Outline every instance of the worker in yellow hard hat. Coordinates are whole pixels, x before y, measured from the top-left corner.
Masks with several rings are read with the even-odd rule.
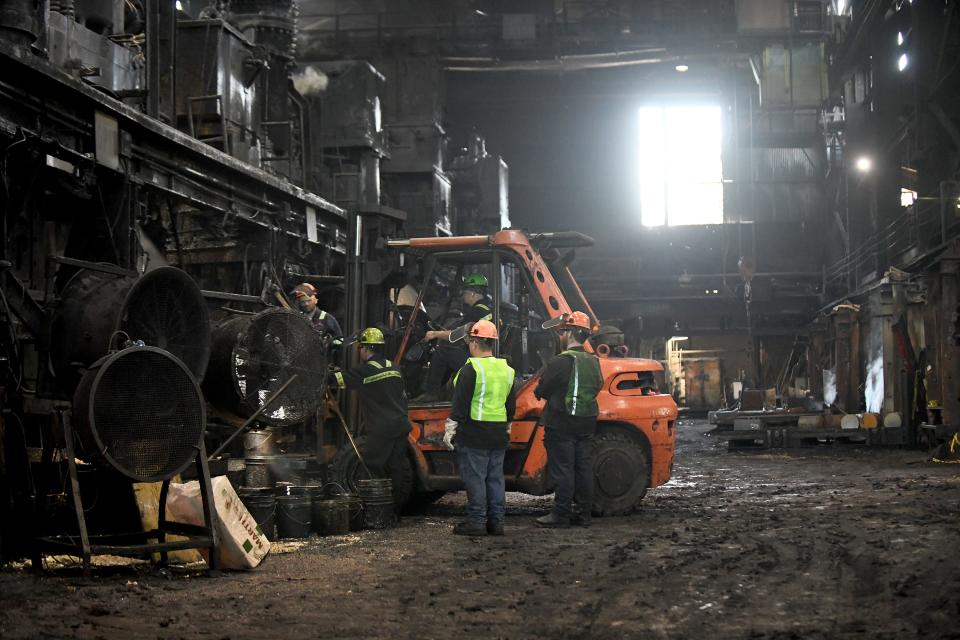
[[[333,382],[338,388],[354,391],[358,394],[361,416],[365,424],[363,452],[364,460],[371,473],[380,478],[392,477],[390,471],[399,466],[391,463],[406,455],[407,437],[411,430],[408,414],[407,401],[402,374],[384,354],[385,340],[383,332],[374,326],[363,330],[356,338],[356,342],[360,364],[346,371],[333,373]],[[393,485],[396,493],[399,483],[395,478]]]
[[[444,384],[450,376],[462,367],[468,356],[468,351],[462,344],[449,342],[450,330],[434,330],[426,332],[424,341],[438,340],[437,348],[434,350],[424,384],[424,392],[412,400],[412,404],[422,404],[438,402]],[[488,294],[488,279],[483,274],[473,273],[464,277],[462,281],[461,295],[463,306],[463,320],[465,324],[484,320],[491,321],[493,304]]]
[[[566,349],[548,362],[534,392],[536,397],[547,401],[542,416],[544,427],[544,442],[548,457],[548,467],[555,490],[554,504],[550,513],[535,520],[535,525],[547,527],[567,527],[572,524],[590,526],[593,488],[592,449],[598,414],[597,396],[602,383],[602,375],[598,358],[594,354],[585,352],[583,345],[591,334],[591,321],[584,312],[575,311],[564,318],[559,326]]]
[[[504,456],[509,443],[509,425],[515,411],[516,401],[515,372],[504,359],[493,357],[493,345],[499,338],[496,326],[488,320],[479,320],[470,327],[466,337],[470,356],[455,378],[453,400],[450,418],[446,421],[444,442],[450,449],[455,446],[460,474],[467,493],[467,519],[456,526],[453,532],[458,535],[478,536],[487,535],[503,535],[505,512],[505,484],[503,470]]]

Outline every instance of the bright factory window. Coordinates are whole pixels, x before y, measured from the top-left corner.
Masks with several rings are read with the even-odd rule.
[[[646,226],[719,224],[723,222],[723,199],[721,153],[721,109],[717,106],[649,106],[640,109],[640,148],[639,175],[642,225]]]

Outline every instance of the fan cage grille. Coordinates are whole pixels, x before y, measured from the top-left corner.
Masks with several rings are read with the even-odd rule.
[[[100,368],[90,390],[89,429],[100,453],[113,468],[137,481],[149,482],[167,479],[181,472],[195,459],[205,429],[205,412],[204,401],[196,381],[186,367],[172,355],[155,348],[135,348],[120,352],[107,360]]]

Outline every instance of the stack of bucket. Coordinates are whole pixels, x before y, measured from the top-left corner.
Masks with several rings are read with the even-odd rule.
[[[248,432],[245,436],[245,467],[243,473],[243,486],[238,488],[238,495],[269,540],[306,538],[312,533],[323,535],[341,535],[364,528],[381,529],[391,526],[396,522],[391,479],[358,480],[359,495],[346,493],[340,485],[332,484],[324,486],[304,484],[306,476],[306,458],[298,455],[275,455],[273,433],[265,430]]]

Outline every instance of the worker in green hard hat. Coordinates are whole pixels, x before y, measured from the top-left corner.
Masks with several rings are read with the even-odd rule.
[[[402,374],[384,354],[385,340],[383,332],[375,327],[367,327],[355,339],[361,364],[346,371],[333,373],[333,383],[337,388],[355,391],[358,395],[360,413],[365,426],[362,452],[365,462],[371,473],[380,478],[391,477],[390,470],[398,466],[389,463],[406,455],[407,437],[411,430],[408,414],[407,398]],[[394,479],[394,490],[398,489],[398,481]]]
[[[463,366],[469,356],[469,352],[463,342],[453,343],[449,342],[450,330],[433,330],[425,333],[424,341],[438,340],[438,344],[432,356],[424,385],[424,393],[410,401],[414,404],[425,404],[439,401],[444,383]],[[493,304],[488,294],[488,278],[479,272],[463,276],[461,292],[464,324],[474,323],[480,320],[493,321]]]

